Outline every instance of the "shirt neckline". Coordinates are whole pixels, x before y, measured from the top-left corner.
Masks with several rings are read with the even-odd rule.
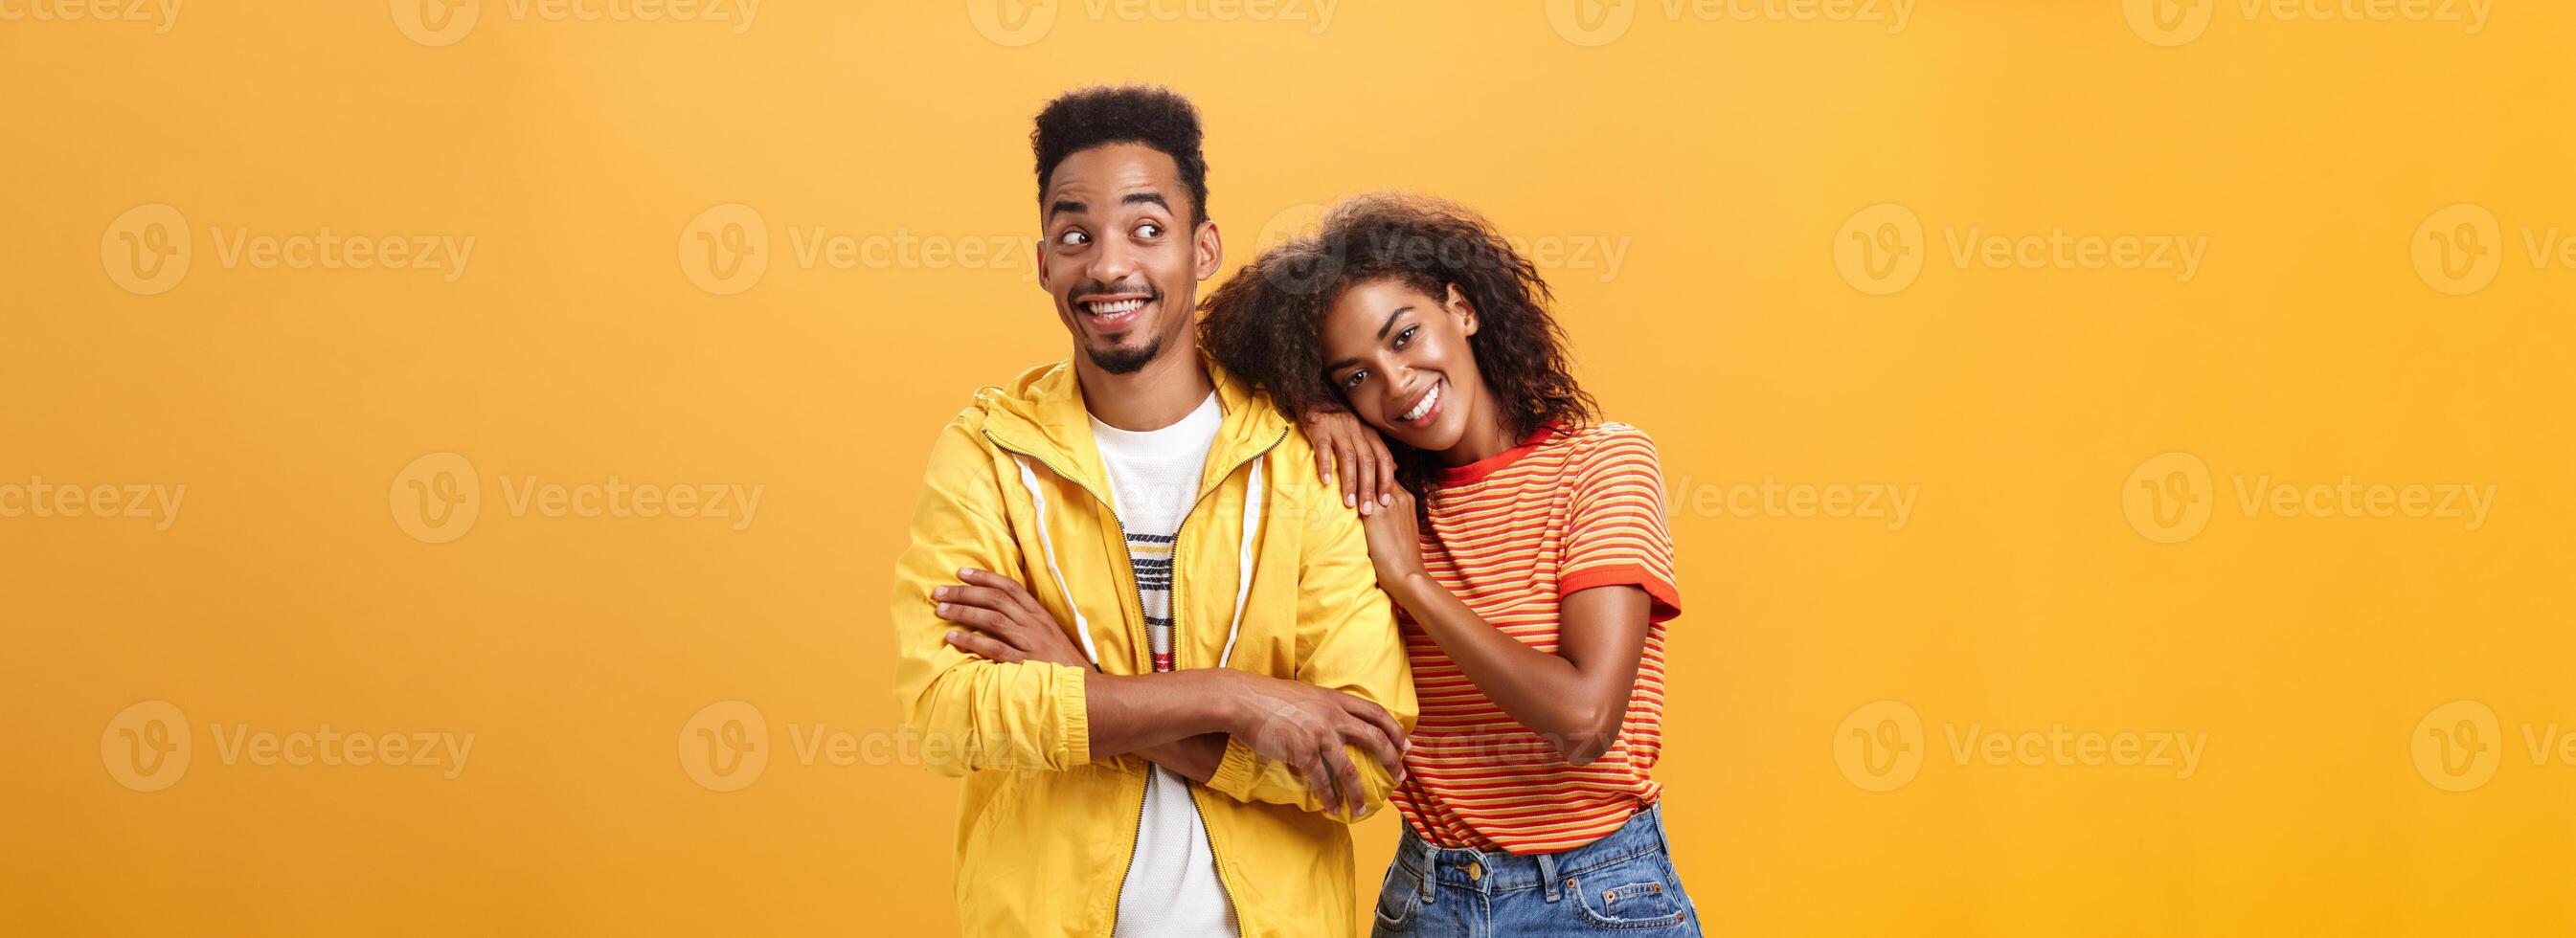
[[[1563,431],[1559,425],[1551,423],[1542,425],[1527,436],[1520,444],[1489,457],[1461,466],[1443,468],[1437,477],[1442,486],[1462,485],[1479,481],[1502,469],[1512,465]]]

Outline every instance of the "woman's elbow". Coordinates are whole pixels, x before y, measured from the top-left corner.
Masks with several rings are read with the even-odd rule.
[[[1566,764],[1579,767],[1588,765],[1608,753],[1612,749],[1623,726],[1624,711],[1610,711],[1606,713],[1589,714],[1570,722],[1576,729],[1571,732],[1554,735],[1551,740],[1558,754]]]

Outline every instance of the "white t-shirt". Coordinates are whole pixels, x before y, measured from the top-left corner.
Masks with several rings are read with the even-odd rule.
[[[1196,499],[1204,465],[1223,418],[1214,393],[1172,426],[1150,431],[1125,431],[1092,419],[1092,427],[1107,473],[1117,516],[1125,531],[1157,672],[1172,669],[1171,585],[1174,537]],[[1217,875],[1211,847],[1186,779],[1158,766],[1152,768],[1140,818],[1135,853],[1119,895],[1115,936],[1233,936],[1239,933],[1230,902]]]

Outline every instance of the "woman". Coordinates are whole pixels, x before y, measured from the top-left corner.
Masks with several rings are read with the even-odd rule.
[[[1380,584],[1397,602],[1422,710],[1393,799],[1408,827],[1377,904],[1377,934],[1467,934],[1535,935],[1628,931],[1697,935],[1697,917],[1672,868],[1650,772],[1659,754],[1664,625],[1680,610],[1654,448],[1641,430],[1596,419],[1594,402],[1573,380],[1562,333],[1546,308],[1552,297],[1532,264],[1474,212],[1421,196],[1383,195],[1358,198],[1329,211],[1319,234],[1275,247],[1211,295],[1203,334],[1214,358],[1309,426],[1327,479],[1338,473],[1348,503],[1361,512]]]

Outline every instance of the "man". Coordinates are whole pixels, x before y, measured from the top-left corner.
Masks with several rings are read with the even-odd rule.
[[[1034,131],[1042,238],[1035,260],[1075,354],[980,392],[936,440],[891,604],[899,655],[896,693],[934,771],[968,778],[960,801],[955,897],[968,935],[1352,935],[1353,859],[1346,823],[1379,807],[1392,787],[1417,703],[1389,604],[1377,587],[1358,517],[1315,477],[1312,446],[1266,401],[1201,357],[1194,294],[1223,258],[1218,228],[1209,218],[1198,114],[1185,98],[1159,88],[1075,90],[1046,105]]]

